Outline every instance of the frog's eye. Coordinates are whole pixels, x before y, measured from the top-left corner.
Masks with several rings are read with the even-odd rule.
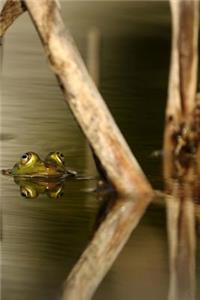
[[[21,162],[22,164],[26,164],[30,159],[31,155],[28,153],[24,153],[21,157]]]
[[[32,198],[32,199],[37,197],[38,195],[37,191],[33,188],[27,187],[21,187],[20,190],[22,196],[26,198]]]
[[[61,192],[59,193],[58,193],[56,198],[59,199],[63,197],[64,193],[65,192]]]
[[[29,194],[27,190],[26,189],[22,189],[21,191],[21,195],[26,198],[28,198]]]
[[[61,199],[62,198],[64,194],[61,186],[58,190],[49,192],[48,195],[50,198],[59,199]]]
[[[63,153],[59,152],[56,153],[57,155],[64,164],[64,162],[65,159]]]

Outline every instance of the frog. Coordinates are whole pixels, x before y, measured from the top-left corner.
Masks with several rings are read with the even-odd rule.
[[[13,177],[14,181],[20,188],[20,193],[23,197],[33,199],[37,198],[40,194],[44,194],[51,198],[58,199],[62,198],[65,181],[69,179],[72,180],[91,180],[97,183],[97,187],[87,190],[87,192],[94,192],[98,194],[102,194],[102,189],[105,193],[111,190],[102,188],[105,185],[100,184],[101,188],[98,188],[99,176],[89,176],[66,167],[65,157],[62,153],[58,151],[54,152],[49,152],[45,158],[41,159],[37,153],[32,151],[28,151],[23,154],[20,158],[18,162],[10,169],[6,169],[2,170],[2,175],[9,175]]]
[[[65,165],[65,160],[64,155],[60,152],[51,152],[46,156],[44,160],[41,159],[37,153],[30,151],[23,154],[18,162],[14,165],[12,169],[1,170],[4,175],[9,175],[22,177],[39,178],[60,178],[73,177],[77,176],[77,172],[76,171],[67,169]]]

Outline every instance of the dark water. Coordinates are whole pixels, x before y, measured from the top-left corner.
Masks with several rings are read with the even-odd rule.
[[[100,29],[102,36],[100,90],[124,135],[146,174],[155,188],[163,187],[161,161],[150,157],[151,151],[161,148],[165,105],[166,99],[170,49],[170,13],[168,3],[152,2],[109,2],[81,3],[62,2],[62,12],[66,25],[71,31],[84,59],[87,54],[87,33],[93,25]],[[88,190],[95,187],[95,182],[79,181],[67,182],[64,189],[64,196],[60,199],[50,199],[44,193],[36,199],[24,199],[19,192],[19,187],[13,183],[13,179],[1,176],[1,190],[3,225],[2,234],[3,238],[2,255],[2,300],[60,299],[63,281],[92,237],[97,221],[98,212],[102,204],[101,200]],[[40,42],[28,15],[24,14],[15,22],[6,35],[3,52],[1,120],[1,167],[11,167],[23,152],[32,150],[44,157],[49,151],[58,150],[63,152],[69,165],[74,168],[91,175],[96,174],[87,143],[75,122],[63,100],[62,94],[44,56]],[[93,299],[104,300],[110,299],[123,300],[168,299],[170,274],[169,270],[168,245],[165,206],[151,204],[148,210],[96,293]],[[200,281],[200,264],[197,256],[197,288]]]

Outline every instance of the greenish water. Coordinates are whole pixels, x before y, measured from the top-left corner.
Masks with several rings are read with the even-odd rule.
[[[160,149],[162,145],[164,110],[166,100],[170,50],[170,15],[168,3],[152,2],[99,2],[91,3],[83,2],[62,2],[62,13],[66,25],[72,33],[84,60],[87,55],[87,34],[91,27],[95,26],[99,28],[102,34],[100,90],[126,139],[149,179],[155,188],[163,188],[161,160],[151,158],[151,152],[156,149]],[[36,199],[24,199],[19,192],[19,186],[15,185],[12,178],[1,176],[1,191],[3,224],[2,233],[3,240],[2,253],[2,300],[9,300],[41,300],[60,299],[63,282],[91,238],[98,222],[97,218],[102,202],[94,193],[88,193],[89,189],[95,187],[95,182],[79,181],[67,182],[64,189],[64,196],[60,199],[50,199],[45,194]],[[11,167],[25,151],[35,151],[43,157],[50,151],[58,150],[64,153],[69,166],[90,175],[96,174],[87,143],[64,101],[56,80],[49,68],[36,32],[26,13],[15,22],[6,35],[3,51],[1,118],[1,168]],[[155,300],[168,299],[169,281],[169,263],[165,207],[152,204],[94,296],[94,300],[106,300],[112,298],[116,300]],[[197,289],[200,281],[199,255],[197,261]],[[199,235],[196,235],[198,240],[197,254],[199,250]]]

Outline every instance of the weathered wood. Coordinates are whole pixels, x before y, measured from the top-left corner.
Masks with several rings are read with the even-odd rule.
[[[172,37],[171,60],[168,93],[168,98],[166,112],[166,126],[164,138],[164,146],[166,155],[170,155],[177,146],[179,137],[184,134],[183,132],[187,131],[188,133],[187,140],[190,133],[189,139],[193,142],[192,140],[195,133],[189,131],[193,131],[193,121],[194,123],[193,113],[195,106],[195,97],[197,86],[198,47],[199,12],[199,1],[193,0],[170,0],[172,16]],[[178,150],[180,150],[180,145],[178,145]]]
[[[23,13],[26,9],[22,1],[16,0],[8,0],[3,7],[3,8],[0,15],[0,37],[2,37],[11,24],[15,21],[15,19]]]
[[[165,191],[163,201],[164,204],[166,199],[167,215],[167,222],[169,246],[170,279],[169,286],[168,300],[195,300],[195,247],[196,243],[195,238],[195,219],[199,224],[200,220],[200,207],[198,201],[200,194],[199,184],[200,180],[200,169],[198,169],[198,161],[191,160],[187,159],[182,161],[178,159],[173,159],[172,157],[165,155],[164,158],[164,166]]]
[[[196,105],[194,111],[194,116],[193,114],[194,120],[194,126],[196,133],[196,137],[199,142],[197,146],[197,159],[200,166],[200,93],[197,93],[196,96]],[[199,173],[200,175],[200,171],[199,169]]]
[[[199,204],[194,202],[199,201],[200,191],[199,187],[200,177],[200,171],[198,167],[198,161],[195,161],[191,156],[179,158],[176,158],[165,155],[163,156],[164,162],[163,175],[165,183],[167,215],[168,238],[169,242],[170,278],[168,300],[195,300],[195,248],[196,244],[195,229],[195,218],[199,223],[200,219],[200,215]]]
[[[64,286],[64,290],[62,300],[89,300],[104,277],[112,265],[117,256],[125,244],[134,228],[135,228],[142,217],[146,208],[150,201],[150,198],[145,198],[139,199],[118,199],[116,203],[108,214],[106,218],[100,226],[91,242],[79,259],[66,281]]]
[[[172,16],[172,39],[171,60],[168,95],[167,118],[172,118],[180,122],[179,118],[186,118],[190,117],[195,105],[195,97],[197,86],[197,74],[198,52],[198,33],[199,11],[198,1],[192,0],[170,0]]]
[[[106,105],[91,79],[85,67],[72,38],[65,29],[57,4],[54,0],[42,0],[38,1],[32,0],[28,0],[24,2],[39,34],[43,43],[45,52],[49,60],[51,67],[58,79],[62,90],[65,96],[65,100],[68,104],[82,129],[95,151],[107,173],[111,181],[119,193],[124,194],[152,194],[152,189],[135,158],[133,156],[121,133],[117,127]]]

